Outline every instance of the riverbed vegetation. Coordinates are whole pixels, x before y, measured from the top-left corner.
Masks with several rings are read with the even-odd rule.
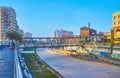
[[[28,68],[34,77],[32,78],[58,78],[59,74],[60,73],[58,73],[51,68],[43,61],[36,55],[38,54],[23,54],[21,55],[25,58],[25,62]]]

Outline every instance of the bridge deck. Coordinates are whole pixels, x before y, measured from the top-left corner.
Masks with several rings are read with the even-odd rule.
[[[14,51],[12,50],[8,47],[4,48],[0,48],[0,78],[13,78],[14,72]]]

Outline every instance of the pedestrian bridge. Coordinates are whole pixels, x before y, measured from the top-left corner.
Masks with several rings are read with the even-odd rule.
[[[47,47],[51,48],[54,47],[59,47],[72,46],[78,46],[82,45],[80,42],[80,37],[68,37],[64,38],[60,37],[35,37],[31,38],[23,38],[23,41],[20,45],[19,43],[19,48],[28,47],[44,48]]]

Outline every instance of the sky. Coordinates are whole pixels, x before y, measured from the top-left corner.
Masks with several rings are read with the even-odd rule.
[[[17,16],[17,21],[20,28],[24,30],[24,32],[31,32],[34,37],[51,37],[53,34],[55,30],[59,30],[64,29],[64,30],[73,31],[73,32],[75,35],[80,33],[80,28],[88,25],[88,22],[90,22],[91,26],[91,28],[95,29],[99,32],[108,32],[111,30],[112,26],[112,14],[115,12],[120,11],[120,0],[0,0],[0,6],[2,6],[11,7],[15,9]]]

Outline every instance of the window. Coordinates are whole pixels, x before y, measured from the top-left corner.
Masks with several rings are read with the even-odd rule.
[[[114,16],[114,19],[116,19],[116,16]]]
[[[120,24],[120,21],[118,21],[118,24]]]
[[[118,15],[118,18],[120,18],[120,15]]]
[[[114,22],[114,25],[116,25],[116,22]]]

